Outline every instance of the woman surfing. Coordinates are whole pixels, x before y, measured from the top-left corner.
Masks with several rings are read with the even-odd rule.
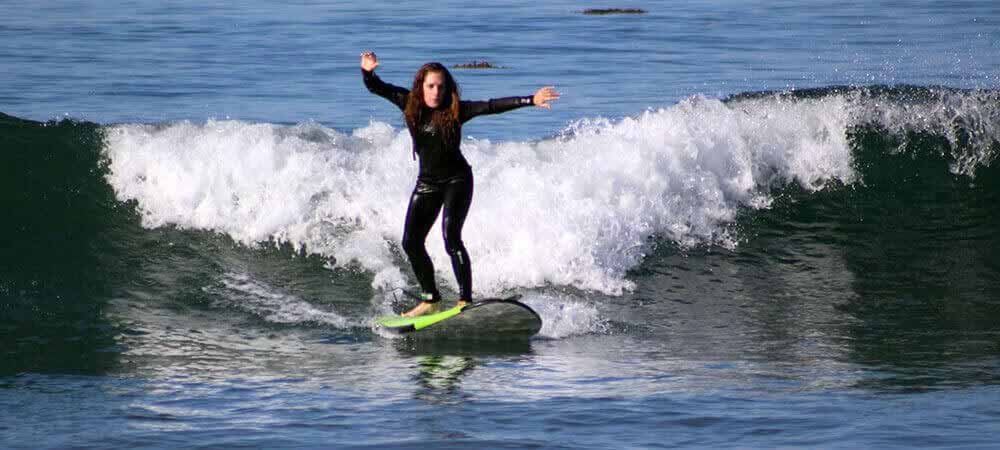
[[[373,72],[380,63],[374,53],[367,50],[361,54],[361,68],[365,85],[369,91],[389,100],[403,111],[405,122],[411,136],[414,158],[419,157],[419,172],[406,215],[402,245],[422,290],[420,303],[401,315],[411,317],[435,313],[440,310],[440,294],[436,286],[433,264],[425,248],[426,236],[443,208],[442,230],[446,250],[450,257],[460,292],[456,306],[463,307],[472,301],[471,261],[462,241],[462,228],[470,207],[473,193],[473,177],[471,169],[460,150],[462,124],[478,115],[495,114],[530,105],[550,108],[549,101],[559,99],[559,94],[552,86],[543,87],[531,96],[497,98],[484,101],[461,101],[458,85],[444,65],[435,62],[424,64],[416,73],[410,90],[384,82]]]

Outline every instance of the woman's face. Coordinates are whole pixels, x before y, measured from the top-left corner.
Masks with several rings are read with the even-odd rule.
[[[444,77],[442,73],[438,72],[427,72],[423,82],[423,99],[425,104],[430,108],[436,108],[441,105],[445,93],[444,82]]]

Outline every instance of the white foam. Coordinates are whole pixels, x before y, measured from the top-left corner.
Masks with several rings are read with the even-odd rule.
[[[343,329],[351,327],[352,323],[346,318],[335,312],[321,309],[306,301],[267,284],[244,273],[226,273],[220,280],[222,286],[210,286],[202,289],[213,296],[216,304],[235,306],[275,323],[313,323],[329,325]]]
[[[578,300],[569,295],[563,294],[530,294],[520,300],[538,313],[542,320],[542,328],[539,332],[539,336],[550,338],[562,338],[573,335],[592,333],[606,333],[610,329],[607,320],[602,317],[596,305],[590,302]]]
[[[794,181],[809,189],[821,189],[829,180],[853,181],[852,157],[845,137],[849,117],[846,100],[837,96],[818,100],[749,100],[727,103],[695,96],[673,107],[614,122],[598,118],[575,122],[557,138],[531,142],[494,142],[467,138],[462,149],[475,169],[476,191],[464,238],[472,259],[476,292],[494,296],[509,289],[564,285],[616,295],[633,286],[624,273],[640,262],[653,234],[687,245],[709,242],[734,247],[737,241],[727,230],[740,207],[768,207],[770,186]],[[106,140],[111,172],[108,177],[120,200],[137,200],[145,227],[169,225],[218,231],[248,245],[280,240],[338,260],[338,265],[355,263],[374,273],[375,288],[390,288],[406,284],[409,270],[398,250],[406,207],[416,173],[407,132],[376,122],[349,135],[312,123],[288,127],[232,121],[210,121],[204,124],[122,125],[109,128]],[[437,226],[426,242],[442,282],[456,286]]]

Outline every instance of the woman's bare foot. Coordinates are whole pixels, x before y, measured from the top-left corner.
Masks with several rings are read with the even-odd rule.
[[[431,302],[422,301],[412,309],[400,315],[403,317],[415,317],[424,315],[433,314],[438,312],[440,308],[440,303],[436,302],[430,303]]]
[[[470,303],[468,300],[464,299],[459,299],[454,307],[463,308],[469,305]]]

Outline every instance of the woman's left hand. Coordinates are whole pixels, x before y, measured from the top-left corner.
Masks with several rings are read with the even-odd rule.
[[[546,108],[552,108],[548,103],[550,101],[559,99],[560,95],[552,86],[547,86],[539,89],[533,96],[533,105]]]

